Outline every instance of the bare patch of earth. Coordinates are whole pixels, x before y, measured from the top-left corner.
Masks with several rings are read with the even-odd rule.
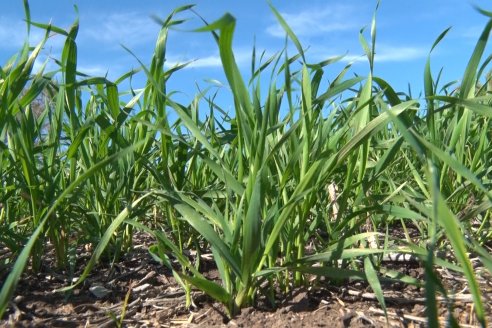
[[[296,289],[289,295],[277,301],[277,308],[260,301],[257,306],[245,309],[231,320],[226,317],[223,307],[198,291],[193,292],[193,306],[186,308],[185,295],[168,270],[153,260],[146,250],[151,241],[148,237],[142,236],[135,241],[137,246],[118,263],[113,266],[103,265],[96,267],[87,279],[70,293],[53,292],[68,285],[67,273],[50,271],[48,265],[38,274],[23,274],[8,311],[0,322],[0,327],[116,327],[120,325],[126,327],[267,327],[271,328],[298,327],[426,327],[425,291],[421,288],[397,283],[383,284],[387,305],[388,321],[367,284],[359,282],[346,282],[340,285],[321,281],[309,288]],[[462,277],[441,270],[440,275],[447,287],[454,290],[456,297],[452,305],[443,301],[439,303],[439,314],[443,324],[451,311],[462,327],[479,326],[473,314],[473,303]],[[489,324],[492,321],[492,279],[488,276],[480,279]],[[396,263],[393,268],[411,276],[423,279],[425,271],[415,263]],[[5,273],[0,279],[3,284]],[[80,254],[82,261],[85,254]],[[75,276],[82,274],[76,271]]]

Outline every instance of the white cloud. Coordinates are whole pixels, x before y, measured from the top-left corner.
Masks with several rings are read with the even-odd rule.
[[[107,46],[112,46],[119,47],[119,43],[129,46],[139,45],[155,39],[160,27],[149,17],[140,13],[134,12],[127,12],[125,13],[116,13],[105,15],[91,15],[90,18],[81,18],[81,22],[84,26],[84,29],[81,29],[81,37],[103,43]]]
[[[170,68],[176,65],[185,63],[190,62],[185,68],[217,68],[222,67],[222,63],[219,55],[217,54],[200,57],[190,58],[186,56],[180,56],[172,55],[168,56],[168,60],[166,62],[166,67]],[[250,60],[251,56],[251,51],[239,50],[234,52],[236,63],[240,66],[246,64]]]
[[[0,47],[5,48],[17,48],[21,47],[24,43],[26,39],[26,35],[27,33],[25,28],[19,23],[15,23],[5,20],[5,16],[1,18],[2,23],[0,26]]]
[[[206,68],[221,67],[221,61],[220,56],[216,55],[211,55],[204,57],[195,59],[185,60],[171,60],[167,62],[167,65],[171,67],[176,65],[177,64],[181,64],[189,62],[189,64],[185,67],[188,68]]]
[[[106,76],[107,74],[112,72],[113,70],[107,68],[100,65],[86,65],[82,66],[77,66],[77,71],[92,76]],[[110,74],[113,75],[115,74]]]
[[[424,48],[420,47],[402,46],[389,46],[381,45],[378,47],[377,45],[376,48],[375,61],[384,62],[400,62],[413,60],[423,58],[427,55],[428,51]]]
[[[119,76],[123,74],[122,68],[120,64],[114,62],[107,65],[94,64],[90,62],[82,64],[79,62],[77,65],[77,71],[84,74],[91,76],[95,76],[100,77],[108,76],[109,80],[118,78]],[[44,73],[57,70],[61,68],[54,62],[53,58],[61,58],[61,54],[54,54],[50,56],[44,55],[46,54],[41,54],[35,61],[33,66],[32,73],[35,74],[39,72],[44,65]]]
[[[344,62],[351,63],[362,62],[367,61],[367,57],[363,55],[346,55],[340,60]]]
[[[429,51],[422,47],[400,46],[378,45],[376,47],[375,62],[404,62],[426,57]],[[368,58],[364,55],[348,55],[343,57],[342,61],[347,63],[352,62],[354,63],[359,62],[366,62]]]
[[[26,24],[20,20],[13,20],[9,18],[5,17],[0,17],[0,48],[9,49],[20,50],[27,38],[27,33]],[[32,25],[29,37],[29,41],[31,45],[37,45],[44,38],[45,34],[45,30],[40,29],[33,26]],[[48,40],[48,45],[60,44],[59,42],[53,41],[53,37]],[[62,38],[56,37],[57,40]]]
[[[466,39],[474,40],[478,40],[483,30],[483,26],[477,25],[473,26],[469,26],[458,33],[459,35],[460,36]]]
[[[350,30],[360,28],[361,24],[355,19],[357,11],[361,9],[346,5],[330,5],[323,8],[312,8],[301,11],[297,13],[280,13],[297,36],[306,36],[317,35],[329,32]],[[267,32],[271,35],[277,37],[285,37],[285,32],[278,22],[276,22],[267,28]]]
[[[12,56],[20,51],[27,40],[29,41],[30,46],[36,46],[45,38],[46,30],[32,26],[30,32],[28,40],[27,37],[27,31],[25,23],[20,20],[16,20],[4,17],[0,17],[0,61],[5,62]],[[51,32],[49,37],[40,53],[34,63],[32,73],[35,74],[40,70],[44,62],[48,60],[48,62],[45,68],[45,72],[58,69],[57,66],[50,57],[59,58],[66,38],[53,32]]]

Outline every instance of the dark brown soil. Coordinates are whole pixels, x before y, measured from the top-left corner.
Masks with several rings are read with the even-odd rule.
[[[87,280],[70,293],[53,292],[58,289],[69,285],[66,273],[44,269],[38,274],[25,274],[19,284],[8,311],[0,323],[0,327],[116,327],[121,322],[124,327],[268,327],[426,327],[424,292],[422,288],[395,283],[383,285],[388,309],[388,321],[384,315],[370,288],[364,283],[348,282],[338,286],[327,281],[319,281],[311,287],[295,290],[283,300],[278,300],[276,309],[260,300],[256,307],[243,309],[241,313],[231,320],[225,316],[223,307],[197,291],[192,293],[193,303],[190,308],[186,307],[185,295],[173,278],[171,272],[153,260],[146,250],[150,238],[140,237],[139,245],[112,268],[107,265],[101,265],[95,268]],[[473,314],[473,306],[463,278],[441,271],[440,275],[447,287],[456,290],[457,298],[453,307],[442,301],[439,308],[442,324],[446,323],[449,307],[462,327],[479,326]],[[480,279],[489,319],[492,323],[492,283],[489,277]],[[416,263],[395,263],[393,268],[412,276],[423,279],[423,269]],[[79,255],[82,261],[89,253]],[[104,295],[98,295],[98,287]]]

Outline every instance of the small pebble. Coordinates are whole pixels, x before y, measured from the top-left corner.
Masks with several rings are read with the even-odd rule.
[[[24,296],[20,295],[17,296],[13,299],[14,303],[19,304],[17,303],[21,303],[24,299]]]

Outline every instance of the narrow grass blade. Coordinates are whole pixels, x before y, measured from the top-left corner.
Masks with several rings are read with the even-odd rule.
[[[364,269],[367,279],[367,280],[373,291],[384,312],[386,319],[387,317],[387,311],[383,292],[378,276],[374,268],[370,257],[365,257],[364,262]]]
[[[232,297],[223,287],[214,282],[204,278],[200,277],[192,277],[184,274],[180,274],[181,278],[189,282],[217,301],[223,304],[229,309]]]
[[[425,95],[427,99],[427,112],[426,116],[428,128],[430,132],[432,142],[435,143],[436,139],[436,129],[435,122],[434,101],[430,97],[435,95],[435,89],[434,82],[432,77],[430,59],[430,55],[432,51],[437,45],[445,36],[449,31],[451,27],[448,27],[445,31],[441,33],[432,46],[427,59],[424,72],[424,85]]]
[[[350,279],[357,280],[367,280],[365,273],[359,271],[347,269],[342,269],[334,267],[323,267],[301,266],[295,266],[293,267],[288,267],[289,270],[320,276],[324,276],[329,278],[341,280],[346,280]]]
[[[272,11],[276,17],[278,21],[281,26],[285,31],[296,47],[303,60],[304,64],[306,61],[303,48],[297,37],[294,32],[289,26],[285,20],[281,15],[273,6],[270,2],[269,5]]]
[[[243,260],[241,264],[242,280],[245,286],[249,286],[250,281],[257,264],[257,260],[261,246],[258,239],[261,232],[262,213],[261,212],[263,200],[264,198],[262,184],[262,172],[261,169],[254,181],[253,191],[243,223],[243,229],[242,254],[243,258],[249,260]]]
[[[488,21],[488,22],[484,28],[482,33],[479,38],[464,73],[460,89],[460,98],[465,99],[471,97],[472,99],[474,95],[473,93],[475,89],[476,77],[477,68],[479,67],[480,61],[485,50],[489,37],[490,32],[492,28],[492,19]]]
[[[474,301],[475,308],[475,312],[479,321],[483,327],[487,327],[485,316],[485,311],[482,299],[480,288],[477,282],[474,271],[467,253],[463,234],[458,220],[455,215],[451,212],[441,194],[437,195],[438,200],[437,209],[438,207],[439,224],[443,227],[455,253],[456,258],[461,266],[467,279],[468,285]]]

